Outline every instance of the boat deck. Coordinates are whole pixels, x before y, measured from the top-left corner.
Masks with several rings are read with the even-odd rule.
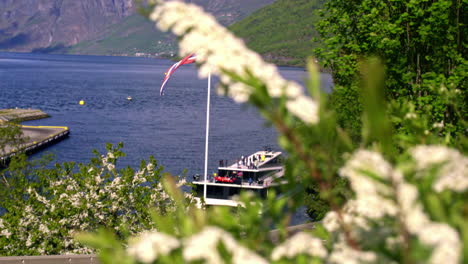
[[[227,183],[223,183],[211,181],[207,181],[206,184],[206,185],[210,186],[214,186],[233,187],[239,188],[254,189],[262,189],[268,187],[269,185],[265,183],[261,184],[254,182],[252,184],[246,183],[248,182],[243,182],[239,184]],[[194,181],[193,184],[202,185],[206,182],[202,181]]]
[[[275,184],[273,181],[278,178],[282,177],[284,175],[284,171],[282,167],[278,168],[281,169],[272,175],[268,175],[268,176],[261,179],[262,183],[255,182],[255,181],[249,184],[247,181],[243,181],[240,183],[234,184],[236,183],[229,183],[215,182],[214,178],[209,178],[206,183],[207,185],[216,186],[231,187],[253,189],[263,189]],[[198,185],[204,185],[205,182],[203,180],[199,181],[194,181],[191,183]]]
[[[271,163],[273,160],[281,155],[281,152],[265,151],[258,151],[248,156],[239,158],[230,164],[226,161],[225,164],[220,164],[219,169],[230,170],[255,171],[270,170],[281,169],[282,165],[275,163]],[[219,162],[223,163],[224,161]]]
[[[256,171],[274,170],[279,169],[277,170],[284,168],[280,165],[265,165],[261,167],[257,168],[250,168],[246,165],[240,164],[233,164],[227,167],[220,167],[217,169],[226,170],[230,170],[247,171],[258,172]]]
[[[218,172],[211,175],[205,175],[206,178],[197,174],[193,176],[193,182],[198,199],[205,195],[205,201],[207,205],[213,205],[236,206],[240,204],[234,197],[245,191],[249,191],[260,197],[265,198],[269,189],[277,189],[273,186],[277,186],[285,182],[278,179],[284,175],[284,168],[281,159],[281,152],[275,152],[268,150],[263,151],[258,151],[251,155],[247,156],[242,156],[231,163],[226,160],[220,160],[220,164],[218,168]]]

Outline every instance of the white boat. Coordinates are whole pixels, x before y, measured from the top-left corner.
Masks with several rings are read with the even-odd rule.
[[[250,191],[264,198],[267,194],[269,189],[279,185],[281,181],[276,179],[283,177],[284,171],[282,161],[282,153],[268,150],[256,152],[246,157],[242,157],[231,163],[220,159],[218,171],[215,175],[209,175],[206,182],[198,175],[194,175],[194,181],[193,182],[196,195],[199,200],[204,197],[204,189],[206,183],[206,194],[205,205],[239,206],[239,202],[233,199],[233,196],[237,196],[243,191]]]

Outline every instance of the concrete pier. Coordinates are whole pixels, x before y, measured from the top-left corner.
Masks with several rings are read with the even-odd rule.
[[[32,126],[20,125],[24,142],[21,144],[16,146],[12,145],[7,145],[4,150],[0,150],[0,167],[6,165],[12,156],[21,153],[31,154],[49,145],[59,141],[68,136],[70,132],[68,127],[62,126]],[[0,126],[4,123],[15,121],[20,121],[38,119],[48,117],[48,115],[40,110],[30,109],[0,109]]]
[[[19,122],[23,121],[40,119],[49,117],[49,115],[42,111],[37,109],[0,109],[0,124],[3,122]]]
[[[11,157],[19,153],[31,154],[49,145],[59,141],[63,139],[69,135],[69,131],[68,127],[37,126],[20,126],[23,133],[23,136],[26,142],[18,146],[13,146],[7,145],[4,151],[0,151],[0,164],[6,164]]]

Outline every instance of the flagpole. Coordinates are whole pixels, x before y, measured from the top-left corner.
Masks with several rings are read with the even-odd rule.
[[[207,185],[207,177],[208,157],[208,146],[209,130],[210,104],[210,100],[211,80],[211,73],[209,72],[208,76],[207,101],[206,120],[206,130],[205,149],[205,158],[204,177],[204,192],[203,196],[206,203]]]

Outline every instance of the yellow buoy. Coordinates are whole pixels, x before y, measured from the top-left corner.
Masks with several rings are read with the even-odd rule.
[[[84,100],[80,100],[79,103],[79,105],[85,105],[85,104]]]

